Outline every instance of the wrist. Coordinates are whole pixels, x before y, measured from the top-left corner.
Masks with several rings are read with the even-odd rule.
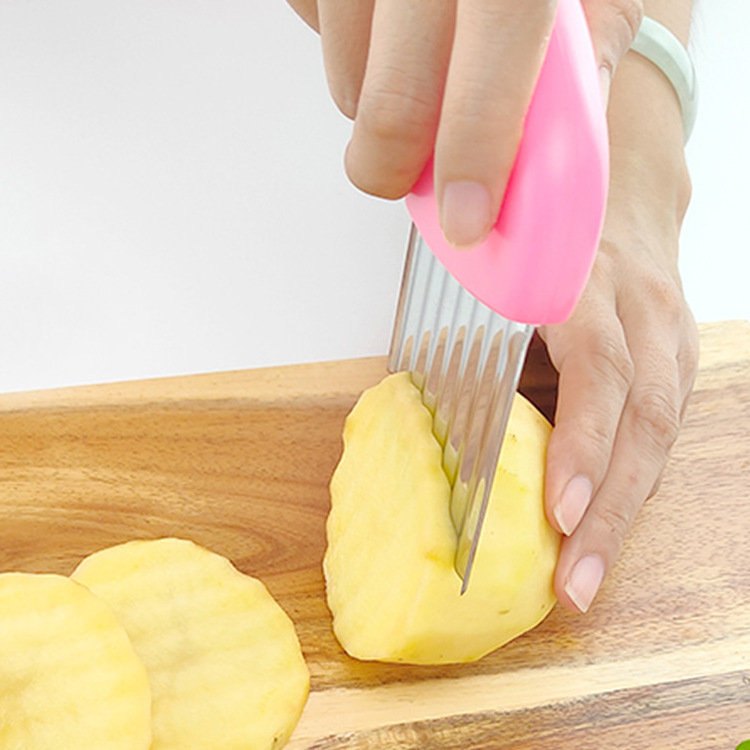
[[[629,48],[652,62],[670,82],[680,104],[683,126],[683,141],[687,144],[692,131],[697,113],[698,97],[696,75],[692,60],[685,46],[667,27],[650,17],[644,16],[636,36]]]
[[[610,136],[611,170],[610,200],[632,206],[640,216],[653,219],[666,231],[672,229],[676,237],[689,203],[691,189],[684,151],[681,107],[672,85],[656,66],[640,55],[631,51],[622,60],[612,84],[608,110],[608,120]]]

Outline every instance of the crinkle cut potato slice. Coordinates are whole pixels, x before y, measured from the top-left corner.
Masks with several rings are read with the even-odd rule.
[[[72,576],[110,604],[129,636],[150,677],[153,699],[153,750],[184,750],[191,748],[210,750],[274,750],[285,745],[301,714],[308,694],[309,675],[292,622],[259,581],[238,571],[227,559],[187,540],[169,539],[133,541],[97,552],[82,561]]]
[[[51,574],[3,573],[0,577],[0,749],[5,750],[146,750],[151,747],[151,709],[149,685],[145,669],[111,609],[83,586],[63,576]]]
[[[556,603],[552,583],[561,538],[546,520],[543,497],[546,448],[551,428],[542,415],[519,394],[515,397],[468,592],[460,596],[461,582],[453,567],[457,540],[450,514],[450,487],[442,465],[442,449],[432,432],[432,418],[407,372],[390,376],[363,394],[345,422],[343,454],[331,480],[331,509],[327,523],[328,544],[324,562],[328,601],[337,638],[347,652],[358,659],[427,664],[474,661],[539,624]]]

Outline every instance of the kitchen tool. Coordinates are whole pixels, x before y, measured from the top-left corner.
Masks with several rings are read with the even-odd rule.
[[[522,139],[497,222],[483,244],[469,251],[453,249],[445,240],[439,222],[431,162],[406,200],[413,222],[388,363],[390,371],[409,370],[434,416],[435,434],[444,446],[444,465],[452,487],[451,513],[458,537],[455,565],[466,592],[510,408],[534,326],[561,323],[571,314],[587,280],[599,240],[606,201],[608,178],[608,139],[600,83],[586,21],[579,0],[560,0],[548,48],[526,117]]]
[[[261,579],[293,619],[313,676],[311,696],[297,731],[285,750],[352,750],[440,748],[567,750],[594,748],[729,750],[750,736],[750,544],[748,457],[750,453],[750,324],[738,322],[701,325],[701,358],[696,385],[656,499],[645,504],[593,608],[582,618],[559,607],[538,627],[477,663],[435,668],[359,662],[345,655],[332,633],[322,573],[331,472],[341,454],[341,426],[359,395],[386,375],[383,357],[0,395],[0,571],[54,572],[68,576],[86,554],[131,538],[189,537],[229,557],[240,570]],[[544,403],[553,399],[555,377],[544,358],[529,357],[524,375]]]

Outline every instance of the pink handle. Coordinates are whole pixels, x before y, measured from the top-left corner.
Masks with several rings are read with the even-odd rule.
[[[599,79],[588,28],[579,0],[559,0],[557,14],[547,52],[526,118],[523,136],[499,217],[488,238],[474,250],[457,250],[448,244],[439,226],[431,161],[405,201],[415,224],[436,257],[463,286],[496,312],[515,321],[537,325],[561,323],[572,313],[587,281],[600,237],[606,203],[609,159],[607,129]]]

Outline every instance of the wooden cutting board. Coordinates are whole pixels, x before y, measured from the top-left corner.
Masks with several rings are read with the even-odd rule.
[[[345,656],[332,635],[321,570],[328,499],[327,483],[340,454],[342,421],[361,391],[384,376],[384,360],[380,358],[0,396],[0,570],[69,572],[92,550],[133,538],[185,536],[230,557],[241,570],[262,578],[295,622],[313,678],[308,706],[289,747],[334,750],[370,748],[476,748],[558,750],[679,748],[685,750],[732,748],[750,736],[750,325],[739,322],[702,326],[702,365],[684,427],[660,490],[642,511],[617,565],[588,616],[577,616],[557,608],[542,625],[476,664],[434,668],[359,663]],[[525,375],[525,391],[548,411],[554,404],[554,375],[536,349]]]

